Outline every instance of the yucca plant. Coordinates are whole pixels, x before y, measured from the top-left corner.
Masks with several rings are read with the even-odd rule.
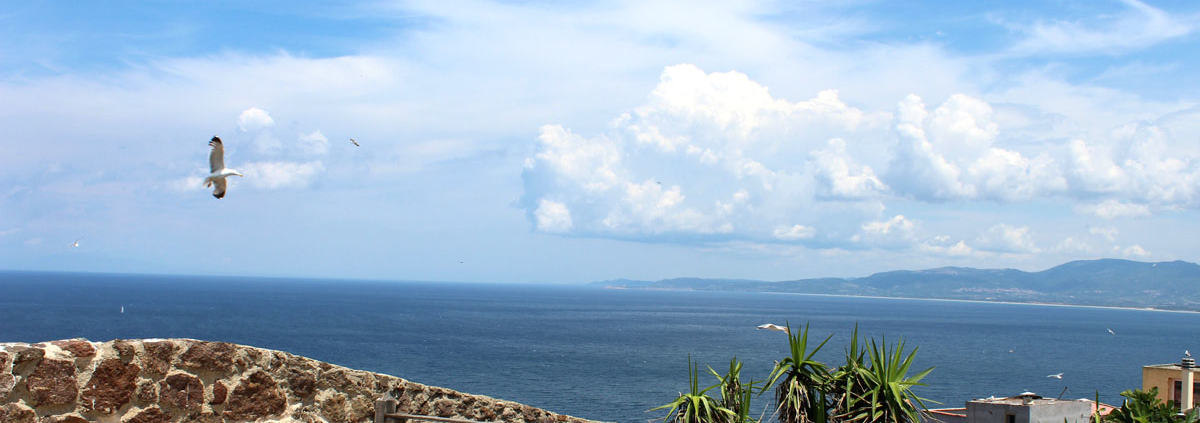
[[[750,405],[754,391],[761,381],[751,381],[743,385],[740,379],[740,374],[743,364],[735,357],[730,360],[728,372],[722,375],[718,373],[709,366],[708,371],[720,380],[718,384],[721,394],[721,406],[733,413],[733,423],[753,423],[757,422],[750,417]]]
[[[788,324],[789,355],[777,363],[763,387],[763,392],[775,385],[775,395],[778,408],[778,418],[781,423],[807,423],[811,422],[824,423],[828,421],[828,401],[826,384],[831,380],[828,369],[824,364],[813,359],[816,353],[830,340],[831,335],[809,351],[809,328],[807,324],[798,333],[794,333]]]
[[[1158,394],[1157,386],[1148,391],[1140,390],[1126,390],[1119,394],[1125,397],[1121,407],[1111,412],[1103,418],[1103,422],[1108,423],[1194,423],[1200,421],[1197,408],[1193,408],[1184,414],[1179,414],[1177,405],[1172,401],[1163,402],[1157,398]]]
[[[932,367],[911,376],[907,375],[918,348],[914,348],[906,354],[903,339],[890,347],[885,339],[879,344],[872,338],[866,351],[865,366],[861,356],[848,355],[848,363],[836,373],[845,379],[845,383],[834,385],[845,390],[839,393],[844,399],[837,412],[839,422],[878,422],[899,423],[919,421],[919,413],[927,407],[923,404],[929,400],[919,397],[912,390],[912,386],[925,385],[919,382],[932,371]],[[857,346],[857,330],[853,342]]]
[[[667,404],[654,408],[648,411],[668,409],[667,414],[662,420],[666,423],[743,423],[736,420],[736,413],[722,406],[719,401],[709,396],[707,392],[722,385],[718,384],[700,390],[698,364],[693,363],[689,355],[688,361],[689,369],[689,393],[681,393],[678,398]]]

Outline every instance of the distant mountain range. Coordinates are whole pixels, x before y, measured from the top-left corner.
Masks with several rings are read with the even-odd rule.
[[[681,278],[646,281],[620,279],[592,283],[611,288],[673,290],[740,291],[950,299],[1131,307],[1200,311],[1200,264],[1181,261],[1149,263],[1117,259],[1072,261],[1040,272],[1028,272],[1012,269],[980,269],[960,267],[948,267],[911,271],[903,270],[883,272],[860,278],[824,278],[777,281],[734,279]]]

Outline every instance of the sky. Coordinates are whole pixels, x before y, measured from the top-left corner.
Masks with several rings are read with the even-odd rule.
[[[721,277],[771,280],[865,276],[878,271],[958,266],[1039,271],[1074,259],[1200,260],[1193,237],[1200,234],[1200,5],[1190,1],[591,1],[569,2],[468,0],[325,2],[288,1],[78,2],[34,0],[0,12],[0,269],[448,281],[574,283],[621,278]],[[224,139],[226,165],[245,175],[231,177],[227,197],[217,200],[201,182],[208,172],[209,137]]]

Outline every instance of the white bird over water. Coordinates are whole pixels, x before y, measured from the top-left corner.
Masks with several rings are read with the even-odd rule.
[[[219,137],[213,136],[209,143],[212,148],[209,159],[211,172],[204,180],[206,187],[213,186],[213,196],[218,199],[223,198],[226,192],[226,178],[231,175],[244,176],[235,169],[226,168],[224,164],[224,154],[223,145]]]
[[[765,324],[757,326],[757,329],[761,330],[764,329],[785,332],[790,333],[787,327],[768,323],[769,324]]]
[[[1109,333],[1115,335],[1115,332],[1110,328],[1106,328]]]
[[[1063,373],[1057,373],[1059,374],[1054,374],[1046,376],[1049,378],[1060,379],[1064,378],[1063,377]]]

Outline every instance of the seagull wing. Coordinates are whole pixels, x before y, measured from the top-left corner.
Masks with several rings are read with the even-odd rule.
[[[213,137],[209,144],[212,148],[209,159],[210,163],[210,172],[215,173],[225,168],[223,158],[224,154],[223,145],[218,137]],[[224,183],[222,180],[221,187],[221,192],[224,193]]]
[[[215,198],[219,199],[223,198],[226,192],[226,188],[227,184],[225,178],[213,178],[212,182],[213,184],[213,192],[212,194]]]

